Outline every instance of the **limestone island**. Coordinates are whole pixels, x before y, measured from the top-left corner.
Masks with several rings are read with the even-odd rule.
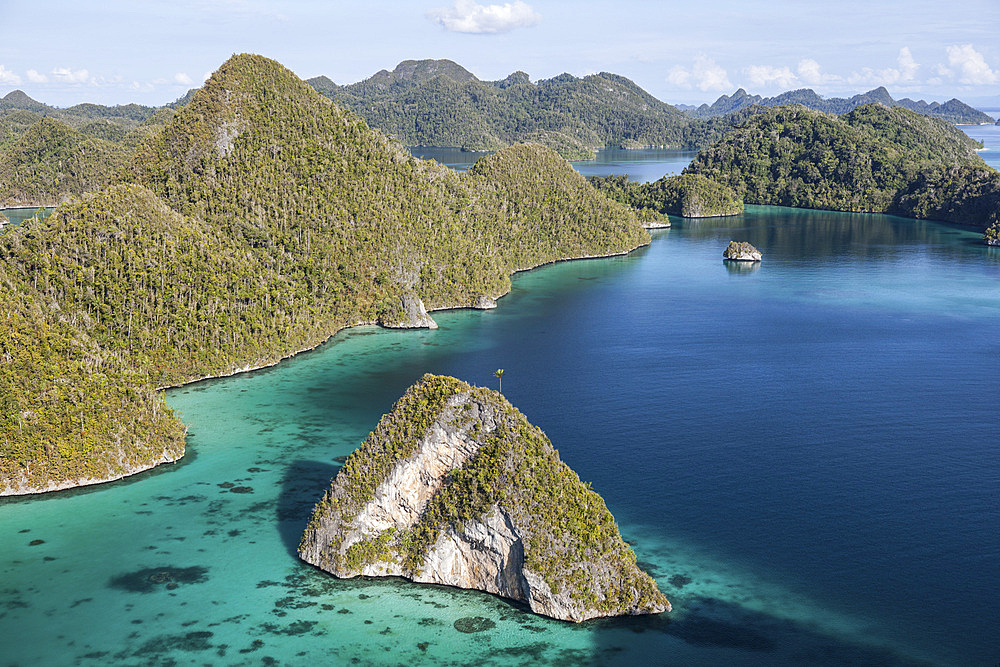
[[[761,253],[751,244],[747,242],[741,242],[731,241],[723,254],[724,260],[737,261],[746,261],[751,262],[760,261],[762,257]]]
[[[639,568],[604,501],[562,461],[547,437],[496,391],[472,386],[454,378],[428,374],[411,387],[346,462],[316,507],[299,545],[300,558],[338,577],[401,576],[414,581],[481,590],[527,604],[533,612],[558,619],[577,622],[599,617],[661,613],[672,608],[653,579]]]

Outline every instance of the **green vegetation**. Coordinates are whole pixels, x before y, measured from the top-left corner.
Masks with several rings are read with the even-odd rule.
[[[984,233],[984,241],[989,245],[996,246],[1000,246],[1000,222],[995,222],[986,229]]]
[[[610,198],[637,209],[643,209],[693,218],[737,215],[743,211],[743,203],[732,189],[698,174],[684,174],[675,176],[666,176],[652,183],[637,183],[629,181],[627,176],[592,177],[588,179],[591,184]]]
[[[0,207],[37,206],[52,206],[67,200],[74,195],[96,190],[109,184],[125,164],[128,152],[120,145],[96,136],[96,128],[90,128],[89,134],[77,131],[54,119],[43,118],[30,126],[20,137],[0,149]]]
[[[635,566],[635,556],[619,534],[618,527],[603,500],[562,461],[546,436],[497,392],[472,386],[450,377],[427,375],[411,387],[351,456],[316,509],[303,538],[303,546],[335,516],[347,525],[373,496],[376,489],[398,462],[413,454],[432,423],[459,430],[479,446],[464,465],[451,471],[443,487],[431,498],[416,524],[404,530],[392,529],[364,539],[348,548],[342,564],[355,573],[368,563],[399,561],[411,575],[417,572],[441,531],[448,527],[460,532],[465,524],[481,519],[498,508],[510,516],[523,540],[525,567],[543,578],[554,593],[567,592],[577,603],[604,612],[636,607],[647,608],[666,602],[652,579]],[[324,553],[335,560],[344,536],[341,532]],[[471,415],[487,415],[496,426],[487,433]]]
[[[116,478],[149,467],[150,461],[176,460],[183,451],[183,428],[153,389],[145,372],[134,368],[125,354],[103,349],[76,321],[78,313],[67,314],[34,287],[52,277],[48,262],[56,248],[41,249],[40,266],[14,261],[21,249],[18,229],[0,237],[0,338],[0,466],[0,491],[41,489],[70,480]],[[39,238],[24,239],[23,243],[35,243]]]
[[[0,234],[0,252],[15,286],[2,302],[17,310],[32,302],[59,322],[60,337],[79,338],[95,358],[120,364],[106,373],[138,419],[154,410],[162,425],[131,435],[129,441],[155,452],[174,446],[181,428],[150,389],[272,363],[321,342],[344,326],[372,321],[399,304],[401,294],[415,292],[429,308],[467,306],[508,291],[512,272],[558,259],[625,252],[649,241],[633,212],[596,192],[567,164],[542,146],[523,145],[504,150],[462,176],[440,165],[414,160],[402,147],[322,97],[277,63],[257,56],[235,56],[183,108],[149,119],[148,134],[126,172],[131,183],[112,185],[60,207],[52,216]],[[45,435],[24,441],[13,418],[2,421],[0,451],[5,465],[0,494],[21,469],[62,482],[82,478],[77,468],[53,466],[45,451]],[[21,364],[3,378],[22,405],[47,399],[63,407],[34,411],[38,434],[70,425],[61,414],[73,411],[74,393],[35,395],[32,366]],[[48,148],[102,142],[45,119],[31,133],[56,139],[40,143]],[[125,438],[104,430],[89,441],[64,437],[69,458],[85,457],[98,449],[114,451]],[[113,412],[115,397],[94,391],[93,415]],[[0,323],[0,339],[9,340],[19,324],[10,318]],[[55,370],[71,362],[50,360],[43,362]]]
[[[730,241],[723,254],[724,258],[730,260],[738,260],[745,261],[749,259],[759,259],[760,253],[758,249],[748,242],[744,242]]]
[[[977,143],[949,124],[899,108],[887,108],[872,103],[839,117],[798,107],[779,107],[751,117],[746,123],[709,148],[702,151],[684,173],[703,175],[732,188],[747,203],[860,212],[886,212],[905,216],[941,219],[986,227],[996,214],[997,172],[986,166],[976,153]]]

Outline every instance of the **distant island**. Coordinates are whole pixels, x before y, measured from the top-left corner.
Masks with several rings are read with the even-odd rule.
[[[568,621],[623,615],[653,614],[670,610],[670,605],[649,575],[640,569],[603,500],[562,461],[547,437],[496,391],[474,387],[451,377],[427,375],[411,387],[349,458],[317,504],[299,545],[300,558],[339,577],[400,576],[416,581],[481,590],[525,603],[533,612]]]
[[[889,213],[901,216],[958,223],[985,229],[1000,221],[1000,173],[988,166],[976,152],[980,145],[951,124],[898,107],[889,108],[877,103],[860,106],[841,117],[801,107],[779,107],[757,114],[714,145],[700,152],[684,174],[698,174],[732,189],[744,203],[844,211]]]
[[[456,146],[471,150],[493,150],[516,141],[533,141],[547,145],[568,159],[590,159],[600,147],[634,148],[652,146],[696,149],[708,146],[746,118],[752,107],[800,105],[838,115],[874,101],[890,107],[898,106],[955,123],[992,123],[992,118],[955,99],[942,104],[893,99],[884,87],[846,99],[824,99],[808,89],[787,92],[773,98],[753,97],[740,88],[732,97],[724,96],[710,106],[680,108],[660,101],[627,78],[607,71],[579,78],[568,73],[535,82],[524,72],[516,72],[499,81],[483,81],[451,60],[409,60],[399,63],[392,71],[382,70],[362,82],[341,86],[322,75],[306,81],[321,93],[354,111],[369,123],[411,146]]]
[[[847,98],[823,98],[810,89],[800,89],[786,92],[766,99],[758,95],[751,95],[741,87],[732,96],[723,95],[711,105],[703,104],[698,107],[683,105],[678,106],[695,118],[707,119],[727,115],[753,106],[772,107],[800,105],[815,110],[838,115],[844,114],[866,104],[877,103],[887,107],[902,107],[923,115],[938,118],[956,124],[993,124],[992,117],[954,98],[944,103],[917,101],[907,98],[895,101],[884,86]]]
[[[509,290],[511,273],[556,260],[624,253],[650,241],[635,211],[599,194],[565,161],[543,146],[520,143],[482,160],[464,176],[438,164],[413,159],[404,147],[320,95],[278,63],[256,55],[238,55],[226,62],[189,101],[136,146],[121,169],[110,169],[102,183],[67,181],[69,190],[94,187],[92,194],[74,197],[45,219],[6,229],[0,236],[0,298],[8,312],[0,327],[0,467],[0,495],[40,492],[115,479],[182,456],[185,428],[165,404],[158,388],[269,365],[319,344],[341,328],[360,323],[405,321],[409,308],[483,307]],[[88,143],[48,120],[32,137],[61,136]]]

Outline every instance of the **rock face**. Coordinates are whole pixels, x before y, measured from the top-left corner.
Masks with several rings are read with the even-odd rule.
[[[724,259],[736,261],[760,261],[762,257],[761,253],[753,246],[747,242],[742,242],[730,241],[729,245],[726,249],[723,254]]]
[[[487,295],[480,295],[473,301],[472,308],[480,310],[485,310],[494,309],[498,306],[495,300]]]
[[[379,325],[388,328],[418,328],[437,329],[438,325],[428,314],[422,299],[412,292],[407,292],[400,297],[398,309],[379,317]]]
[[[453,378],[427,375],[410,388],[347,462],[315,509],[299,548],[300,558],[339,577],[370,576],[403,576],[411,580],[481,590],[524,602],[536,613],[564,620],[579,621],[597,617],[659,613],[671,607],[650,576],[638,568],[603,500],[560,460],[547,438],[497,392],[471,386]]]

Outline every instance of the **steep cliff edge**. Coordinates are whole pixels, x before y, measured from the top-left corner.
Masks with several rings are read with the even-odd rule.
[[[671,608],[651,577],[636,566],[634,554],[622,539],[605,502],[562,461],[546,436],[496,391],[471,386],[454,378],[427,375],[409,389],[346,463],[314,511],[299,548],[300,558],[339,577],[370,576],[402,576],[417,581],[481,590],[524,602],[535,612],[563,620],[580,621],[597,617],[659,613]]]

